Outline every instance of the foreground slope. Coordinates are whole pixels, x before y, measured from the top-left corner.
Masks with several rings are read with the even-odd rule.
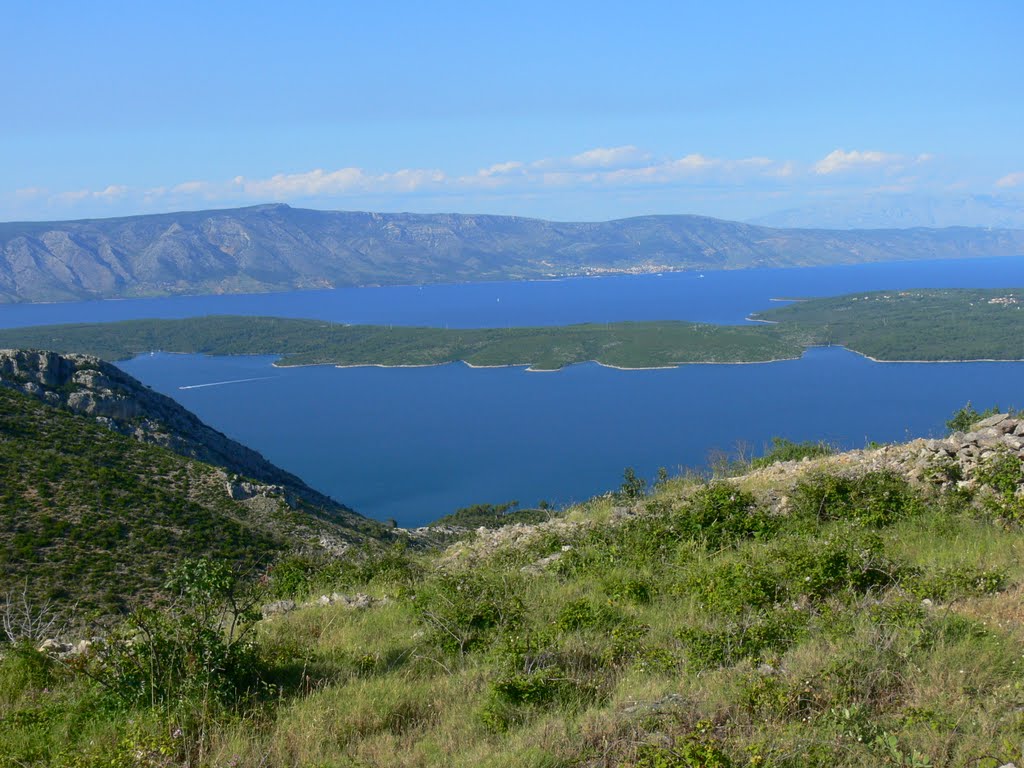
[[[382,528],[321,496],[263,460],[247,464],[218,451],[230,442],[222,436],[208,446],[199,441],[204,432],[168,432],[168,423],[157,420],[175,411],[143,410],[150,401],[112,398],[109,390],[78,387],[86,377],[95,388],[99,376],[117,380],[117,370],[91,359],[44,356],[49,365],[39,367],[38,353],[12,352],[4,354],[0,407],[0,596],[27,593],[30,598],[109,613],[144,598],[163,583],[168,568],[184,557],[218,557],[248,568],[265,568],[279,555],[300,551],[341,554],[353,543],[381,534]],[[173,451],[228,459],[226,469]],[[28,372],[57,376],[39,383],[28,379]],[[240,466],[250,466],[261,479],[238,475]],[[128,424],[141,439],[115,431]],[[259,454],[240,453],[247,460]]]
[[[22,656],[0,665],[0,679],[21,681],[0,696],[0,746],[13,765],[58,765],[72,754],[84,766],[153,754],[152,765],[377,766],[798,767],[807,766],[1001,766],[1020,759],[1024,733],[1024,504],[1021,500],[1024,421],[998,415],[952,437],[825,456],[822,447],[780,444],[771,455],[725,479],[668,479],[648,493],[630,476],[620,490],[536,524],[479,531],[432,557],[392,549],[342,570],[296,559],[274,589],[312,603],[255,625],[256,665],[230,683],[251,688],[215,708],[174,679],[159,694],[178,693],[173,705],[138,701],[125,710],[96,706],[112,698],[81,671],[110,682],[111,651],[91,651],[30,677]],[[333,591],[369,594],[358,601],[314,598]]]
[[[59,354],[28,349],[0,349],[0,387],[12,388],[34,396],[46,403],[92,418],[102,425],[145,442],[165,447],[183,456],[196,459],[265,484],[280,486],[283,495],[293,502],[299,500],[332,521],[351,525],[358,525],[368,522],[347,507],[309,487],[301,479],[269,462],[262,455],[203,423],[199,418],[170,398],[154,391],[118,368],[94,356],[71,353]]]
[[[572,275],[791,266],[1024,254],[1024,230],[968,228],[847,231],[774,229],[696,216],[648,216],[606,222],[572,223],[504,216],[448,214],[396,214],[303,210],[280,204],[245,208],[73,221],[0,223],[0,302],[62,300],[184,293],[244,292],[377,284],[401,284],[535,278]]]

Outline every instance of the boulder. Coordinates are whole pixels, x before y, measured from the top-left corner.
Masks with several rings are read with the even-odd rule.
[[[996,427],[1008,421],[1014,421],[1008,414],[1002,413],[998,413],[983,419],[973,425],[974,430],[979,430]],[[1016,426],[1015,421],[1013,426]]]
[[[277,615],[288,613],[296,609],[296,603],[292,600],[279,600],[263,606],[261,612],[264,619]]]

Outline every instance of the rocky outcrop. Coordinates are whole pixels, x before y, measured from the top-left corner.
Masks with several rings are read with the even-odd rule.
[[[336,593],[322,595],[318,598],[307,602],[299,603],[293,600],[279,600],[263,606],[261,612],[264,619],[289,613],[298,609],[332,606],[338,606],[351,610],[363,610],[388,603],[388,598],[376,598],[364,593],[359,593],[352,595]]]
[[[333,515],[341,514],[356,517],[348,508],[307,486],[302,480],[272,464],[261,455],[210,427],[170,398],[156,392],[111,364],[92,356],[27,350],[0,350],[0,385],[22,391],[52,406],[64,407],[74,412],[94,419],[112,430],[168,449],[180,455],[223,468],[228,472],[225,483],[226,493],[236,501],[272,496],[285,500],[293,508],[300,502]]]
[[[943,440],[924,440],[909,474],[919,479],[929,479],[945,486],[955,483],[960,488],[973,489],[977,483],[975,476],[985,463],[999,454],[1010,454],[1024,461],[1024,420],[1007,414],[996,414],[973,425],[970,432],[956,432]],[[1018,492],[1024,492],[1023,482]]]

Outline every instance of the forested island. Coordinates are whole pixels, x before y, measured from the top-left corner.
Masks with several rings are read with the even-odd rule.
[[[277,365],[398,366],[438,365],[459,361],[475,366],[528,366],[533,370],[556,370],[572,364],[590,361],[626,369],[669,367],[687,363],[752,363],[797,358],[807,346],[840,345],[879,361],[1024,360],[1024,289],[872,291],[831,298],[805,300],[752,315],[761,324],[733,326],[675,321],[602,323],[549,327],[454,329],[395,326],[350,325],[317,320],[266,317],[212,316],[174,320],[136,320],[108,323],[41,326],[0,330],[0,347],[17,347],[92,354],[112,361],[154,351],[224,355],[255,354],[278,355]]]

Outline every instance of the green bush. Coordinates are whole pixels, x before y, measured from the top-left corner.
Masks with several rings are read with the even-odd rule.
[[[969,431],[975,423],[1000,412],[999,406],[995,406],[978,413],[969,400],[965,406],[956,411],[950,419],[946,421],[946,426],[950,434],[957,432],[965,432]]]
[[[761,660],[769,653],[778,653],[787,649],[797,640],[807,624],[806,612],[783,608],[749,615],[742,620],[733,622],[721,628],[685,627],[677,632],[677,636],[685,649],[688,665],[697,670],[733,665],[744,659]]]
[[[895,584],[903,573],[903,567],[885,556],[882,540],[876,535],[854,530],[840,530],[825,540],[793,538],[779,543],[774,550],[782,565],[792,596],[802,595],[818,601],[844,590],[857,594],[886,588]]]
[[[605,580],[601,587],[603,591],[611,600],[642,605],[651,604],[655,591],[655,585],[650,579],[637,577],[631,578],[623,576],[614,576]]]
[[[750,465],[752,469],[758,469],[780,462],[801,460],[805,458],[816,458],[831,455],[836,451],[833,447],[823,442],[796,442],[780,437],[773,437],[771,447],[763,456],[753,459]]]
[[[720,741],[714,734],[714,725],[708,721],[699,721],[690,732],[670,746],[643,745],[638,749],[636,759],[630,763],[635,768],[731,768],[734,764],[725,751]]]
[[[139,608],[98,646],[90,662],[90,675],[101,683],[114,702],[125,707],[146,706],[166,708],[200,703],[204,706],[237,704],[255,691],[260,679],[261,665],[256,646],[248,640],[259,614],[256,607],[262,598],[226,564],[207,560],[187,560],[173,571],[166,586],[171,595],[156,606]]]
[[[493,641],[496,635],[513,631],[519,627],[525,614],[525,607],[520,597],[522,579],[516,575],[490,572],[464,572],[456,574],[442,574],[421,586],[415,593],[414,606],[421,620],[429,632],[432,642],[447,652],[464,654],[487,645]]]
[[[789,592],[777,569],[769,564],[745,558],[739,561],[712,561],[693,568],[673,590],[677,595],[694,596],[705,610],[715,614],[738,615],[748,610],[770,607],[786,598]]]
[[[943,568],[931,573],[915,574],[904,580],[904,587],[916,597],[944,601],[965,597],[977,596],[998,593],[1007,587],[1007,572],[1003,569],[981,569],[966,565],[960,565]]]
[[[905,478],[891,471],[874,471],[855,477],[833,474],[821,474],[799,481],[792,495],[793,509],[796,514],[823,522],[835,520],[847,520],[871,527],[885,527],[899,520],[918,514],[924,508],[918,495],[911,487]]]
[[[579,599],[568,603],[562,607],[556,620],[556,626],[559,631],[564,632],[592,629],[609,630],[623,621],[622,614],[607,605],[594,603],[586,599]]]
[[[777,522],[764,511],[757,508],[756,501],[751,494],[728,482],[716,481],[703,486],[692,495],[682,510],[674,513],[671,519],[672,526],[676,529],[678,538],[703,541],[708,548],[716,549],[746,538],[768,536],[777,529]]]

